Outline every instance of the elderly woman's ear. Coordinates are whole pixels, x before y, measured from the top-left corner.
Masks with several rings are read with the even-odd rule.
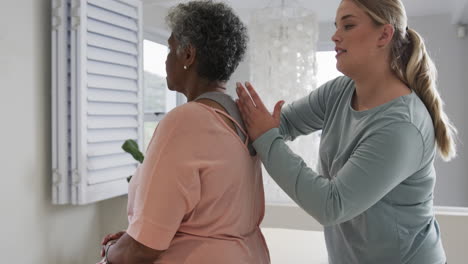
[[[188,68],[187,69],[194,65],[196,56],[196,49],[193,45],[189,44],[188,44],[186,48],[183,49],[183,52],[182,57],[184,65]]]

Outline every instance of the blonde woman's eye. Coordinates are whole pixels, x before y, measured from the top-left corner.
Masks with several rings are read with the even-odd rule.
[[[354,27],[354,25],[345,25],[344,28],[346,30],[348,30]]]

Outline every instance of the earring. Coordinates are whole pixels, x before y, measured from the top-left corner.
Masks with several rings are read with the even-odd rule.
[[[183,70],[185,70],[189,69],[188,68],[185,64],[183,68],[185,69]]]

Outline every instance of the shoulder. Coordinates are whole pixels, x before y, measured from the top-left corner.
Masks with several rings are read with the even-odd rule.
[[[394,153],[401,155],[409,155],[421,164],[422,160],[426,153],[426,145],[423,134],[417,126],[411,122],[405,121],[395,121],[369,132],[367,139],[372,139],[372,142],[376,142],[381,148],[374,151],[388,152],[394,149]]]
[[[199,116],[202,115],[206,115],[209,111],[198,103],[194,102],[189,102],[178,106],[169,112],[167,114],[165,118],[166,119],[170,120],[177,119],[183,119],[189,117]]]
[[[329,81],[327,84],[335,89],[343,89],[348,87],[354,85],[354,82],[350,77],[346,76],[339,76],[334,79]]]
[[[327,82],[311,93],[311,96],[318,96],[319,101],[329,104],[333,104],[334,101],[338,100],[344,96],[342,95],[348,94],[352,94],[354,87],[354,81],[350,78],[346,76],[341,76]]]
[[[322,85],[319,89],[326,90],[328,93],[333,94],[339,94],[346,90],[352,89],[354,86],[354,81],[350,78],[346,76],[340,76],[336,78],[329,81]]]
[[[212,114],[209,110],[198,103],[193,102],[189,102],[179,106],[170,111],[159,123],[157,127],[155,132],[159,136],[163,137],[168,136],[173,137],[179,135],[183,135],[185,137],[191,134],[198,134],[199,130],[204,129],[209,126],[212,122]]]
[[[387,148],[399,148],[405,152],[410,152],[416,157],[421,157],[421,161],[432,159],[435,146],[434,130],[430,116],[426,111],[424,105],[419,105],[411,96],[403,98],[398,102],[378,114],[370,123],[365,134],[367,134],[366,138],[378,138],[378,141],[386,142]],[[411,104],[416,103],[416,108]]]
[[[380,116],[381,120],[388,124],[395,123],[402,123],[402,122],[410,124],[420,131],[423,136],[430,136],[433,132],[433,123],[430,114],[424,104],[414,92],[410,94],[401,97],[392,104],[382,112]]]
[[[180,144],[186,143],[192,141],[196,137],[200,135],[202,131],[206,131],[209,124],[211,122],[209,110],[201,106],[197,103],[190,102],[179,106],[168,112],[162,120],[158,124],[153,134],[149,149],[153,147],[160,148],[164,145],[170,144],[171,145],[175,143]]]
[[[435,152],[436,145],[435,140],[435,133],[433,121],[431,116],[428,110],[425,105],[419,97],[413,92],[412,95],[406,98],[405,99],[408,109],[408,119],[420,132],[425,145],[426,153],[424,154],[428,157],[432,157]]]
[[[389,122],[389,123],[375,130],[374,131],[375,134],[382,134],[386,135],[391,138],[398,139],[400,138],[403,139],[411,138],[411,140],[417,140],[422,138],[420,129],[417,126],[411,122],[405,121],[398,121]]]
[[[161,122],[161,125],[176,126],[183,126],[197,124],[204,124],[207,120],[207,116],[210,115],[210,111],[205,107],[204,107],[198,103],[194,102],[190,102],[179,106],[175,108],[168,113],[166,115]]]

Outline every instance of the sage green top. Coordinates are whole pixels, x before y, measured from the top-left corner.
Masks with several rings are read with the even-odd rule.
[[[366,111],[355,111],[351,106],[351,100],[355,90],[354,81],[344,76],[330,81],[307,96],[286,106],[282,111],[280,127],[269,130],[253,143],[270,175],[297,204],[323,225],[330,264],[434,264],[445,263],[446,259],[440,238],[439,227],[433,213],[433,192],[436,175],[433,165],[436,151],[433,124],[426,107],[414,92]],[[322,130],[320,143],[319,172],[312,169],[298,156],[292,152],[284,141]]]

